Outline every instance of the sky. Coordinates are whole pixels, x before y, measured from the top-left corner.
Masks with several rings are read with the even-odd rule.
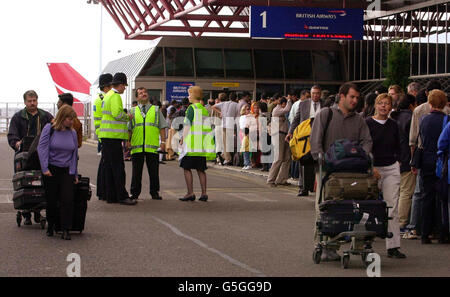
[[[19,1],[2,1],[2,7],[0,15],[1,40],[0,53],[0,81],[4,84],[0,94],[0,103],[13,102],[23,102],[23,94],[26,90],[33,89],[39,94],[39,102],[57,102],[57,93],[46,64],[47,62],[60,63],[68,63],[92,84],[98,77],[100,73],[100,14],[103,10],[102,33],[103,37],[102,64],[103,69],[108,62],[152,46],[150,41],[125,40],[123,34],[105,9],[101,9],[101,5],[87,4],[87,0],[23,0]]]

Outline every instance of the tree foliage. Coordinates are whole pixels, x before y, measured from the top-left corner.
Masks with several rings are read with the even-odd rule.
[[[410,68],[410,45],[405,43],[397,42],[391,42],[389,52],[387,58],[387,67],[383,69],[386,79],[384,85],[387,87],[391,85],[396,84],[402,87],[402,90],[406,88],[409,82]]]

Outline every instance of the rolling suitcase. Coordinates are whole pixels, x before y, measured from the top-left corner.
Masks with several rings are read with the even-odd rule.
[[[17,191],[23,188],[33,188],[42,187],[43,185],[43,179],[41,171],[21,171],[14,174],[13,181],[12,179],[14,191]]]
[[[72,227],[69,231],[77,231],[81,233],[84,229],[85,225],[85,221],[87,209],[87,201],[90,200],[92,192],[90,186],[90,181],[88,177],[83,177],[79,176],[79,180],[78,184],[74,185],[74,203],[73,216]],[[58,210],[55,225],[55,231],[58,232],[62,231],[60,225],[59,212]]]
[[[13,200],[14,208],[20,210],[28,210],[38,208],[42,209],[45,205],[46,201],[45,192],[45,188],[24,188],[17,191],[13,194]]]
[[[380,200],[362,200],[358,201],[352,200],[341,200],[339,201],[332,200],[323,202],[319,207],[320,213],[320,219],[318,223],[318,227],[322,234],[333,237],[342,232],[353,231],[354,225],[359,223],[362,221],[364,214],[366,214],[365,223],[366,229],[369,231],[375,231],[378,237],[383,238],[387,238],[388,215],[386,203]]]
[[[378,182],[372,175],[361,173],[332,173],[324,184],[324,200],[341,200],[345,199],[362,200],[374,200],[378,199],[379,193]]]

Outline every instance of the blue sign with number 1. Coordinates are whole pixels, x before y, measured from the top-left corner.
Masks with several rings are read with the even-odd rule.
[[[362,40],[363,36],[363,9],[336,9],[316,8],[294,7],[256,6],[251,6],[250,19],[250,35],[254,38],[283,38],[318,39],[339,39]]]

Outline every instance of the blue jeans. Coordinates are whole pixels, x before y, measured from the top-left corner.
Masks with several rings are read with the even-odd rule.
[[[421,222],[420,223],[421,212],[423,200],[424,189],[423,188],[423,182],[421,178],[420,177],[420,169],[419,171],[416,178],[416,184],[414,192],[412,199],[410,222],[407,228],[419,231]]]
[[[244,160],[244,166],[251,166],[250,153],[251,152],[243,152]]]

